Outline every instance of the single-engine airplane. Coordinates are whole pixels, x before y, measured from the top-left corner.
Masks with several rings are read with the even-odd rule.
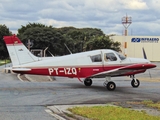
[[[135,78],[135,74],[143,73],[148,69],[156,67],[156,65],[151,63],[150,62],[149,60],[140,58],[130,58],[126,57],[115,51],[108,49],[103,49],[84,52],[67,55],[63,56],[55,57],[37,57],[32,54],[24,45],[16,35],[12,35],[14,36],[4,36],[4,40],[6,44],[12,63],[12,71],[16,73],[25,74],[47,75],[52,76],[60,76],[73,78],[77,78],[87,86],[91,86],[92,84],[92,78],[106,78],[106,80],[104,84],[108,90],[112,91],[116,88],[116,84],[114,82],[110,81],[111,77],[124,76],[130,76],[132,80],[131,83],[132,87],[137,87],[141,84],[139,80]]]

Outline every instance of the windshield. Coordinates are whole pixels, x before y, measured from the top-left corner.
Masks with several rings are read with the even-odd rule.
[[[116,53],[119,57],[122,61],[123,60],[127,58],[123,55],[117,52]]]

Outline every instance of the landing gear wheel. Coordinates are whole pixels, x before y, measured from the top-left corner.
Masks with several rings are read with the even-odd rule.
[[[135,80],[134,78],[131,82],[132,87],[136,88],[137,87],[140,85],[140,81],[137,79]]]
[[[109,91],[111,91],[115,90],[116,86],[117,85],[113,82],[108,82],[107,86],[106,86]]]
[[[92,80],[90,78],[86,78],[84,81],[85,86],[91,86],[92,84]]]

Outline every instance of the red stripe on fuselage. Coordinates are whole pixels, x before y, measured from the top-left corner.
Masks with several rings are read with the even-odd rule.
[[[24,74],[31,74],[44,75],[57,76],[70,77],[74,78],[72,77],[87,77],[92,75],[96,73],[102,72],[104,71],[102,67],[78,67],[79,68],[75,67],[63,67],[65,68],[59,67],[60,68],[56,67],[51,67],[47,68],[31,68],[31,71],[12,71],[14,72]],[[96,69],[96,71],[93,70]]]
[[[43,75],[58,76],[69,77],[73,78],[75,77],[84,78],[92,76],[92,75],[106,71],[108,71],[119,68],[124,67],[124,66],[120,65],[122,66],[109,66],[101,67],[103,66],[85,67],[73,67],[75,66],[69,67],[51,67],[47,68],[49,67],[42,68],[38,67],[39,68],[31,68],[30,67],[31,71],[12,71],[14,72],[24,74],[32,74]],[[135,70],[131,72],[126,70],[126,73],[117,75],[114,76],[124,76],[136,74],[145,72],[145,69],[138,69],[140,70]]]

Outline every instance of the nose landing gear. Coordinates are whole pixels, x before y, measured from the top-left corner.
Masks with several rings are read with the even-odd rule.
[[[140,81],[134,77],[134,75],[131,76],[132,80],[131,83],[132,87],[136,88],[139,87],[140,83]]]

